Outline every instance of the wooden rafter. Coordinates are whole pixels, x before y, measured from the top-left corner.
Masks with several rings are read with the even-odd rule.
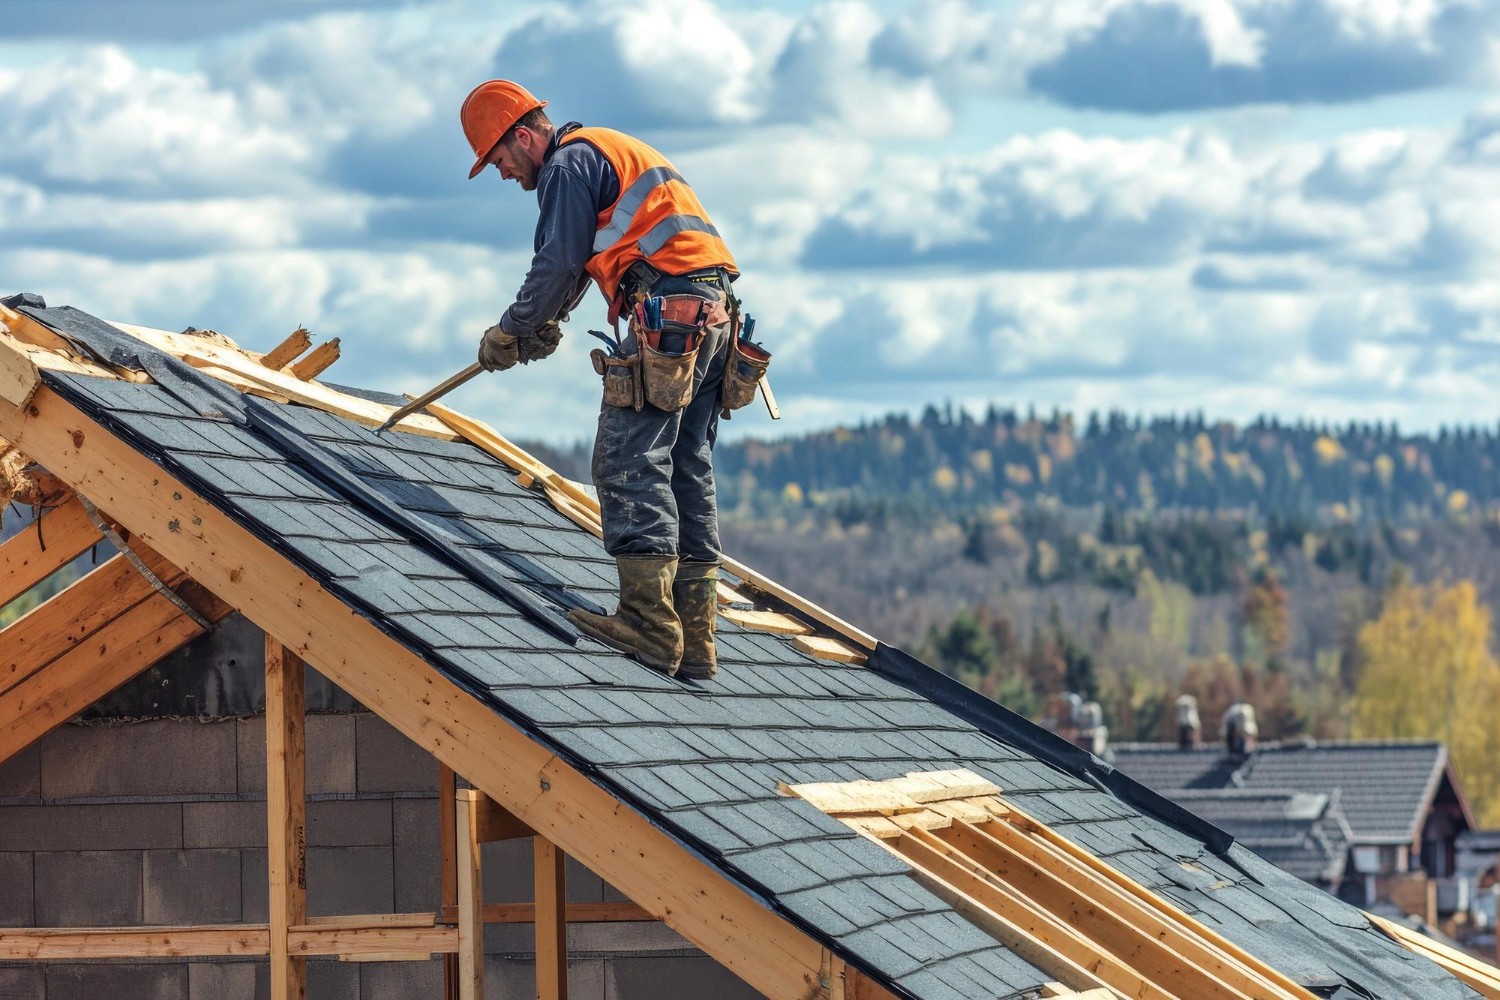
[[[101,539],[100,532],[89,519],[81,503],[75,498],[43,515],[40,519],[0,545],[0,605],[7,604],[85,552]]]
[[[0,764],[203,632],[199,625],[163,597],[153,594],[0,695]],[[234,610],[191,582],[178,587],[178,593],[213,623],[230,615]]]
[[[1001,788],[967,770],[917,773],[885,781],[826,782],[781,787],[865,834],[912,864],[914,877],[1013,950],[1060,980],[1055,995],[1093,994],[1103,986],[1108,996],[1289,1000],[1312,1000],[1312,994],[1288,977],[1247,954],[1157,896],[1002,800]]]
[[[81,484],[122,523],[416,743],[468,778],[530,826],[579,860],[761,992],[774,996],[803,996],[818,981],[822,946],[707,863],[697,858],[639,814],[547,750],[326,591],[318,583],[153,462],[133,450],[45,386],[25,411],[0,403],[0,433],[74,488]]]

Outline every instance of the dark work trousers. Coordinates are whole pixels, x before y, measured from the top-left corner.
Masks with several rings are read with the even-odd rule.
[[[721,559],[712,453],[720,409],[720,394],[730,337],[729,322],[707,327],[695,365],[693,398],[685,408],[671,413],[646,403],[641,411],[602,404],[592,459],[593,482],[599,494],[605,549],[611,555],[677,555],[684,560],[718,563]],[[692,294],[719,301],[727,300],[720,284],[663,276],[650,287],[651,294]],[[637,351],[634,335],[625,337],[623,349],[627,355]]]

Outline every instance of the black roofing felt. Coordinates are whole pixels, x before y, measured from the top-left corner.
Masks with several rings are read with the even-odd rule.
[[[761,900],[902,994],[935,1000],[1026,996],[1051,978],[1007,951],[909,878],[902,862],[803,801],[776,795],[777,782],[883,779],[918,770],[966,767],[1000,784],[1011,801],[1293,977],[1327,995],[1440,998],[1475,996],[1441,969],[1385,939],[1358,911],[1274,868],[1237,845],[1217,857],[1201,840],[1147,816],[1094,781],[1038,756],[1052,752],[1016,724],[1006,732],[985,732],[982,719],[957,714],[915,689],[916,668],[900,683],[874,670],[813,660],[777,637],[720,622],[721,675],[705,685],[666,678],[585,639],[572,646],[344,496],[258,433],[223,417],[206,416],[163,387],[48,373],[47,384],[194,489],[467,690],[549,746]],[[367,485],[450,534],[476,563],[498,576],[517,576],[495,553],[522,556],[584,599],[613,604],[612,564],[596,541],[476,447],[398,433],[382,436],[330,414],[295,406],[275,408],[285,422]]]

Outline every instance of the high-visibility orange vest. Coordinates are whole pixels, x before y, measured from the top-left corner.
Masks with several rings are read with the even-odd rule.
[[[598,215],[593,254],[585,268],[612,304],[616,299],[621,279],[632,264],[643,260],[661,272],[675,275],[705,268],[723,267],[738,275],[735,260],[689,185],[662,154],[639,140],[612,129],[587,127],[575,130],[563,138],[559,144],[585,140],[599,150],[613,166],[619,179],[620,195],[614,203]]]

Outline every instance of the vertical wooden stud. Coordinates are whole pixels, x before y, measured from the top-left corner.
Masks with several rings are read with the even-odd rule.
[[[458,898],[457,846],[458,838],[456,790],[456,774],[450,767],[439,762],[439,775],[441,905],[444,912],[449,907],[457,908]],[[458,1000],[459,968],[457,953],[443,955],[444,979],[444,1000]]]
[[[567,1000],[567,939],[565,854],[545,837],[533,837],[534,851],[536,986],[537,1000]]]
[[[459,941],[459,993],[461,1000],[484,1000],[484,927],[482,909],[482,864],[478,824],[478,792],[470,788],[456,791],[457,886]]]
[[[306,1000],[306,959],[288,954],[288,928],[306,923],[305,721],[304,671],[302,661],[268,635],[266,639],[266,731],[270,966],[270,1000]]]

